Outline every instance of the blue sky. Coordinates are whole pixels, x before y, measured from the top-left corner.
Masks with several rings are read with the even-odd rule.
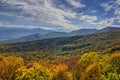
[[[33,28],[39,28],[52,30],[61,31],[68,31],[80,29],[85,28],[94,28],[99,29],[110,26],[116,27],[120,27],[120,0],[0,0],[0,27],[14,27]]]

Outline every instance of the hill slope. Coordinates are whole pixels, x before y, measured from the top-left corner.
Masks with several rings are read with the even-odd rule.
[[[28,42],[18,43],[3,45],[0,47],[0,51],[3,52],[27,52],[40,51],[48,53],[53,53],[58,54],[62,52],[63,53],[78,53],[76,52],[82,53],[92,51],[99,51],[103,52],[106,51],[113,52],[119,50],[120,50],[120,30],[116,31],[112,31],[98,34],[96,34],[81,36],[67,37],[57,38],[41,40],[34,41]]]

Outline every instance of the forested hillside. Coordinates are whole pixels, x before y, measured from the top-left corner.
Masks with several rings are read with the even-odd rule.
[[[117,31],[113,31],[97,34],[88,35],[82,36],[66,37],[50,39],[42,40],[35,41],[22,43],[6,44],[2,44],[0,47],[0,52],[1,50],[0,57],[0,80],[119,80],[120,78],[120,32],[119,30]]]
[[[38,51],[48,53],[52,54],[51,53],[51,52],[56,54],[63,53],[61,54],[66,53],[73,53],[71,54],[75,53],[80,52],[78,53],[83,53],[91,51],[97,51],[106,52],[110,52],[110,53],[115,51],[120,50],[120,30],[116,31],[112,31],[98,34],[96,34],[81,36],[67,37],[57,38],[41,40],[28,42],[20,43],[16,43],[3,45],[0,47],[0,51],[3,52],[31,52]]]

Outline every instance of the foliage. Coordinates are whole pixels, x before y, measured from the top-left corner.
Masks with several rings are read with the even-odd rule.
[[[0,79],[5,80],[14,80],[15,78],[15,72],[19,67],[23,66],[24,63],[22,58],[12,57],[14,56],[10,56],[5,58],[1,61],[0,62]]]
[[[73,80],[72,75],[72,73],[68,71],[68,67],[64,64],[59,64],[61,65],[55,65],[51,68],[51,72],[54,77],[53,79],[56,80]]]
[[[62,46],[62,50],[65,51],[73,50],[77,48],[75,45],[71,44],[67,45]]]
[[[106,62],[106,64],[102,72],[101,77],[102,80],[119,80],[120,78],[120,53],[115,53],[117,54],[113,54],[111,55],[107,58],[105,64]]]
[[[98,54],[94,52],[92,52],[84,54],[81,58],[77,63],[74,68],[74,76],[79,80],[83,75],[85,70],[92,64],[98,62],[99,58]]]
[[[67,37],[57,38],[52,39],[40,40],[28,42],[21,43],[17,43],[2,45],[0,47],[0,52],[4,52],[2,53],[8,52],[12,52],[10,53],[17,52],[35,52],[50,53],[46,55],[49,55],[47,56],[52,55],[58,55],[62,53],[67,54],[77,54],[78,52],[80,53],[84,53],[88,52],[95,51],[103,53],[113,53],[117,51],[120,51],[120,30],[116,31],[106,32],[105,33],[95,34],[90,35],[78,36]]]
[[[33,61],[26,59],[23,60],[22,58],[11,56],[6,57],[6,55],[2,60],[1,58],[0,65],[0,80],[119,80],[120,78],[120,52],[118,52],[110,54],[102,54],[95,52],[91,52],[83,54],[79,54],[76,56],[54,56],[50,58],[44,58],[38,59],[40,58],[35,59],[35,57],[33,57]],[[36,53],[31,54],[36,56],[38,54]],[[31,58],[32,60],[32,56],[30,56]],[[29,55],[28,53],[27,55]],[[25,63],[27,64],[24,64]]]
[[[0,55],[0,61],[4,59],[4,56]]]
[[[100,69],[99,65],[100,64],[94,63],[90,65],[85,71],[82,76],[81,80],[99,80],[100,76]]]
[[[32,63],[34,64],[30,64],[26,66],[24,66],[20,68],[16,71],[16,76],[17,74],[16,80],[52,80],[52,77],[50,73],[47,68],[43,67],[40,65],[36,63]]]

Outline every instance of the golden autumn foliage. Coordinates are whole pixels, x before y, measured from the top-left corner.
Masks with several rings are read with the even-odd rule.
[[[114,70],[115,68],[120,75],[120,53],[115,53],[117,54],[112,54],[108,60],[108,62],[112,67]]]
[[[77,63],[75,66],[73,72],[74,70],[74,75],[77,80],[81,79],[81,78],[84,73],[84,72],[86,69],[88,67],[92,64],[98,62],[99,58],[99,55],[98,54],[94,52],[92,52],[84,54],[81,58]]]
[[[120,80],[120,53],[114,53],[116,54],[112,54],[108,57],[107,58],[105,62],[105,63],[101,76],[101,80]]]
[[[87,68],[82,76],[81,80],[99,80],[100,76],[100,67],[98,63],[94,63],[92,64]]]
[[[54,80],[73,80],[72,75],[72,73],[68,71],[68,67],[64,64],[59,64],[61,65],[55,65],[51,68],[51,72],[54,78]]]
[[[49,63],[52,62],[51,60],[46,58],[47,59],[40,60],[39,62],[35,61],[28,63],[25,65],[24,66],[24,62],[22,58],[10,56],[8,57],[2,57],[0,61],[0,80],[120,80],[120,53],[110,54],[99,54],[95,52],[89,52],[91,53],[87,53],[83,54],[78,60],[78,57],[74,58],[68,58],[67,57],[67,62],[64,62],[65,60],[62,61],[62,63],[57,62],[58,60],[59,58],[61,59],[60,60],[65,58],[66,59],[66,57],[61,58],[59,57],[58,59],[53,59],[57,61],[53,63]],[[72,59],[74,60],[73,64],[69,65],[67,64],[71,63]],[[68,63],[68,61],[69,61],[71,62]],[[55,58],[57,58],[56,56]],[[28,60],[27,62],[29,62]],[[63,63],[65,64],[62,64]]]
[[[5,58],[1,61],[0,62],[0,78],[3,80],[14,80],[15,78],[15,71],[20,67],[24,65],[23,63],[24,63],[22,58],[12,57],[14,56],[10,56]]]
[[[24,66],[20,68],[16,71],[16,80],[52,80],[52,77],[48,69],[42,66],[37,63],[30,63],[33,65],[29,67],[28,66]]]

